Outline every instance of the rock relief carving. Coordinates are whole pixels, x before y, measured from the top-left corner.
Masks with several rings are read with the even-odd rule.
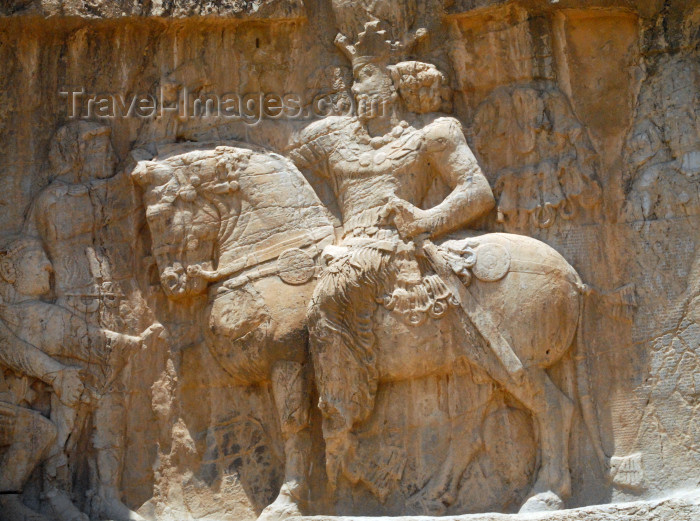
[[[133,234],[135,207],[128,175],[116,171],[117,161],[111,142],[111,128],[99,124],[85,121],[77,121],[61,127],[56,133],[49,152],[52,182],[38,194],[33,204],[25,228],[26,233],[40,238],[52,263],[55,274],[55,295],[59,304],[72,309],[94,322],[121,328],[127,327],[119,307],[128,299],[133,265],[131,246],[127,241]]]
[[[48,262],[36,241],[24,240],[17,237],[5,237],[0,252],[1,298],[2,318],[0,322],[0,444],[4,449],[0,471],[0,506],[3,512],[2,519],[45,519],[41,515],[25,506],[20,498],[24,487],[34,469],[54,453],[58,432],[57,422],[49,420],[31,407],[41,389],[41,383],[47,385],[61,403],[68,408],[77,407],[84,388],[77,368],[63,364],[37,346],[28,343],[18,337],[8,325],[5,310],[21,299],[33,299],[49,290]],[[64,507],[79,513],[69,501]],[[55,490],[49,490],[49,498],[56,497]]]
[[[15,335],[65,364],[79,368],[83,388],[79,402],[68,405],[52,399],[50,415],[58,429],[56,442],[45,470],[48,480],[55,483],[47,497],[67,519],[85,519],[71,504],[71,499],[84,511],[91,515],[121,519],[141,519],[122,502],[120,481],[124,456],[127,384],[122,377],[130,358],[145,345],[153,345],[162,332],[160,324],[143,324],[142,306],[132,278],[133,253],[129,240],[134,209],[128,176],[116,172],[117,161],[110,141],[110,128],[81,120],[60,128],[55,135],[49,155],[53,181],[39,193],[33,203],[24,228],[27,260],[37,273],[52,272],[54,287],[37,286],[24,295],[21,288],[7,289],[1,317]],[[72,490],[73,476],[86,468],[90,476],[88,490]],[[13,274],[4,278],[11,284]]]
[[[165,293],[171,300],[184,301],[204,294],[209,298],[204,314],[204,337],[210,352],[236,385],[247,387],[270,383],[284,445],[284,480],[277,499],[262,512],[262,519],[298,514],[307,500],[310,445],[309,421],[310,397],[305,312],[320,270],[321,251],[335,240],[331,217],[307,182],[291,161],[271,152],[246,145],[194,145],[171,146],[152,159],[139,162],[132,174],[134,181],[143,188],[148,225],[152,239],[152,249]]]
[[[535,230],[552,226],[555,222],[581,218],[581,213],[588,213],[600,203],[601,191],[598,181],[599,161],[584,128],[576,118],[565,96],[553,86],[524,84],[497,88],[477,108],[474,118],[473,127],[475,149],[483,162],[497,198],[497,221],[510,231]]]
[[[109,388],[109,382],[118,377],[131,352],[152,343],[163,329],[158,325],[151,326],[140,336],[125,335],[97,327],[65,307],[41,299],[50,295],[50,277],[52,267],[38,239],[29,237],[11,236],[5,238],[0,255],[0,322],[3,334],[3,351],[1,355],[6,385],[8,417],[16,416],[19,420],[15,427],[11,421],[5,434],[10,446],[7,458],[21,470],[12,478],[7,476],[15,485],[9,492],[20,493],[27,478],[38,462],[44,460],[44,494],[50,512],[63,520],[84,521],[89,518],[71,502],[72,458],[81,430],[86,428],[88,414],[106,423],[105,427],[115,429],[115,424],[100,411],[105,405],[102,393]],[[50,421],[31,409],[37,394],[32,389],[39,381],[53,387],[50,406]],[[97,452],[97,469],[103,477],[109,471],[116,472],[113,460],[104,461],[105,440],[99,430],[90,436]],[[37,428],[38,441],[19,438],[21,425],[27,427],[30,423]],[[99,515],[105,515],[104,508],[127,508],[120,503],[108,505],[110,497],[99,495],[103,503]],[[19,517],[22,507],[14,495],[6,499],[8,509],[15,509]],[[99,494],[118,493],[101,488]],[[37,443],[38,449],[29,449],[28,444]],[[25,404],[25,409],[17,410],[17,404]]]
[[[693,448],[700,442],[700,422],[697,415],[700,362],[700,279],[700,263],[697,256],[688,276],[686,290],[673,305],[674,311],[652,342],[648,372],[645,389],[648,403],[644,413],[648,421],[660,426],[660,434],[656,434],[666,443],[678,444],[684,454],[684,473],[690,475],[695,464]],[[644,465],[649,464],[637,453],[635,465],[627,464],[621,468],[625,487],[636,489],[654,484],[649,479],[645,479]],[[679,416],[671,411],[675,408],[684,412]]]
[[[668,51],[645,39],[654,22],[673,44],[675,23],[694,7],[672,5],[623,8],[630,34],[609,33],[612,49],[639,36],[639,49],[630,45],[629,71],[614,71],[580,27],[613,27],[617,9],[591,10],[492,2],[307,2],[308,24],[281,2],[278,21],[254,13],[260,1],[244,6],[258,21],[208,20],[110,23],[105,35],[91,22],[71,21],[77,31],[54,33],[56,21],[30,17],[29,26],[65,39],[66,79],[106,85],[164,85],[173,103],[182,88],[264,91],[301,90],[309,71],[295,65],[297,56],[314,57],[303,103],[329,84],[331,104],[345,107],[353,81],[360,114],[344,111],[300,131],[288,151],[319,198],[314,197],[296,170],[274,153],[242,143],[178,144],[139,164],[133,177],[143,188],[147,208],[130,199],[130,179],[116,171],[105,126],[68,124],[50,142],[50,175],[41,171],[46,130],[62,117],[34,104],[8,114],[3,200],[19,204],[5,224],[16,229],[32,188],[22,169],[52,183],[34,202],[23,235],[0,240],[0,296],[1,435],[0,440],[0,517],[139,518],[122,503],[154,517],[207,517],[249,518],[252,510],[279,497],[262,518],[308,513],[371,513],[376,503],[395,514],[454,514],[482,510],[475,496],[510,496],[491,511],[557,507],[566,495],[569,463],[577,492],[571,503],[647,495],[671,482],[669,475],[696,475],[698,331],[697,279],[683,276],[695,242],[692,224],[697,213],[696,62],[692,40]],[[588,440],[571,432],[573,461],[565,453],[571,407],[578,398],[590,421],[583,315],[596,333],[594,366],[598,383],[615,374],[615,404],[599,401],[617,456],[610,458],[610,478],[623,492],[609,490],[593,460]],[[242,136],[277,146],[309,120],[251,126],[180,120],[144,125],[114,122],[123,149],[134,136],[147,146],[160,137]],[[636,88],[635,73],[647,73],[622,158],[607,141],[601,152],[611,172],[604,176],[580,122],[596,122],[602,144],[620,110],[596,114],[595,95]],[[64,69],[46,68],[47,81],[35,83],[30,66],[45,63],[47,50],[26,34],[2,51],[10,59],[32,54],[8,75],[9,102],[28,85],[48,100]],[[480,227],[547,238],[604,287],[615,287],[632,271],[647,310],[632,313],[636,292],[631,284],[589,302],[588,289],[563,258],[536,242],[503,234],[478,234]],[[451,118],[448,78],[435,67],[454,44],[459,49],[450,56],[465,102],[460,109],[476,117],[466,136],[495,195],[495,210],[456,120]],[[159,377],[137,366],[160,328],[149,328],[151,311],[166,320],[173,343],[161,351],[170,365]],[[125,430],[131,447],[154,429],[160,436],[128,457],[160,460],[147,472],[119,468]],[[333,502],[312,504],[310,489],[326,487],[317,478],[322,434],[328,442],[328,470],[335,488]],[[342,35],[337,39],[353,67],[341,66],[329,42],[316,42],[333,7]],[[603,81],[570,96],[576,115],[552,81],[586,77]],[[425,33],[414,22],[435,6],[440,33],[409,50]],[[143,282],[140,261],[153,269],[155,286],[147,289],[150,309],[144,309],[133,279]],[[120,393],[152,398],[125,422]],[[135,240],[148,239],[146,258],[135,258],[129,235],[147,222]],[[609,507],[604,516],[645,515],[638,505]],[[605,179],[607,213],[598,220],[599,179]],[[618,412],[639,402],[642,425]],[[7,19],[7,36],[23,32],[24,18]],[[156,427],[131,425],[136,415],[148,419],[152,405]],[[367,18],[389,23],[387,34],[366,25]],[[688,286],[679,309],[654,304],[674,300]],[[611,244],[594,254],[599,229]],[[627,197],[619,215],[609,195]],[[138,61],[146,47],[155,60]],[[624,186],[614,172],[619,163]]]
[[[297,166],[279,155],[247,145],[198,143],[165,147],[152,159],[140,161],[130,176],[143,190],[151,246],[164,294],[174,302],[206,297],[203,337],[213,356],[237,386],[271,385],[284,442],[285,477],[277,500],[262,512],[262,519],[302,513],[308,493],[310,385],[305,328],[309,327],[311,359],[323,422],[327,473],[332,490],[341,476],[355,483],[364,482],[381,501],[404,470],[397,452],[385,446],[372,470],[359,465],[354,430],[371,419],[379,386],[384,382],[409,380],[432,374],[446,374],[460,364],[472,365],[530,412],[539,434],[539,467],[523,511],[560,508],[570,491],[567,444],[574,409],[572,392],[554,383],[545,370],[562,362],[575,372],[582,408],[602,466],[607,465],[587,390],[585,355],[579,353],[574,367],[569,352],[583,349],[579,324],[585,301],[585,285],[560,254],[534,239],[504,234],[489,234],[445,241],[446,234],[459,231],[490,211],[495,202],[488,183],[467,144],[459,121],[442,113],[451,107],[445,76],[432,64],[395,60],[411,42],[389,42],[377,22],[369,22],[353,44],[342,34],[335,41],[352,63],[357,116],[329,117],[302,130],[287,151]],[[296,167],[328,180],[343,223],[336,242],[332,218]],[[424,496],[435,500],[425,513],[439,513],[454,495],[453,477],[446,471],[431,478]],[[71,286],[97,293],[95,273],[88,262],[79,262]],[[579,176],[571,196],[595,198],[596,186]],[[434,206],[425,203],[436,179],[452,191]],[[400,336],[423,348],[418,353],[398,340]],[[551,208],[565,208],[564,198],[550,201]],[[574,139],[564,132],[563,142],[574,147]],[[475,445],[463,459],[469,461],[476,453]],[[62,286],[57,295],[73,296]]]
[[[699,79],[700,71],[697,54],[681,55],[663,58],[657,66],[663,73],[652,74],[642,86],[634,122],[625,145],[623,179],[627,187],[625,203],[621,210],[622,218],[629,221],[670,218],[700,214],[700,118]]]
[[[585,288],[575,271],[556,251],[531,238],[495,233],[435,243],[447,234],[465,227],[491,210],[495,202],[487,181],[468,146],[458,121],[442,114],[422,111],[442,106],[442,76],[428,64],[403,63],[388,65],[405,47],[389,40],[378,22],[368,22],[355,43],[340,34],[335,41],[352,63],[357,116],[327,118],[306,128],[297,137],[288,152],[298,166],[327,178],[334,191],[342,218],[342,237],[338,244],[326,248],[323,255],[327,266],[322,272],[309,305],[310,347],[326,446],[326,472],[332,489],[341,475],[352,480],[352,463],[357,445],[353,431],[372,417],[378,387],[384,382],[416,378],[424,375],[444,373],[461,360],[478,367],[528,409],[539,431],[541,461],[531,493],[520,511],[559,509],[570,490],[567,446],[574,406],[571,398],[550,379],[546,369],[562,361],[575,343],[579,351],[583,340],[577,327],[584,304]],[[584,355],[577,357],[576,371],[582,408],[602,466],[607,466],[587,389],[587,372]],[[452,190],[438,205],[422,210],[422,200],[437,176]],[[419,74],[430,77],[435,88],[419,91],[418,97],[435,96],[418,104],[408,88],[406,101],[399,101],[401,86],[424,81]],[[431,485],[437,497],[450,489],[450,476],[438,476]],[[402,472],[387,453],[385,477]],[[418,79],[400,80],[403,75],[418,75]],[[408,106],[421,110],[417,114],[404,110]]]

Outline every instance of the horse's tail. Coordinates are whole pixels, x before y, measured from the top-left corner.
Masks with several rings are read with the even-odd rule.
[[[575,342],[576,383],[582,415],[594,449],[600,464],[608,476],[609,463],[610,459],[604,451],[600,431],[600,426],[591,395],[590,377],[588,360],[589,356],[588,347],[586,341],[586,325],[585,325],[587,305],[591,295],[591,288],[581,283],[579,287],[580,299],[579,314]]]

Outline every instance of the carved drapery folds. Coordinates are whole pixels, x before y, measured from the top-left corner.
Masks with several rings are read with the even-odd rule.
[[[626,202],[621,211],[621,218],[631,221],[651,220],[696,215],[700,212],[700,193],[697,185],[700,174],[700,102],[698,98],[700,70],[697,53],[681,54],[676,56],[662,58],[657,66],[662,70],[642,85],[637,113],[624,147],[625,167],[624,178],[627,187]]]

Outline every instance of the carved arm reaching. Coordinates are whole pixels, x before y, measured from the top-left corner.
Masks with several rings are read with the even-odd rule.
[[[412,238],[422,234],[427,234],[433,238],[463,227],[491,210],[495,204],[494,196],[489,185],[465,139],[458,121],[453,118],[442,117],[427,127],[425,136],[428,158],[428,166],[435,169],[452,191],[441,203],[427,210],[422,210],[408,202],[395,198],[388,201],[385,211],[393,214],[395,223],[399,232],[403,237]]]

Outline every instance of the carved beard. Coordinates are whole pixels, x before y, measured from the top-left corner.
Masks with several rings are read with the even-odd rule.
[[[361,95],[356,98],[357,108],[357,115],[363,121],[385,116],[390,113],[391,108],[393,104],[393,96],[389,95],[378,94],[374,95]]]

